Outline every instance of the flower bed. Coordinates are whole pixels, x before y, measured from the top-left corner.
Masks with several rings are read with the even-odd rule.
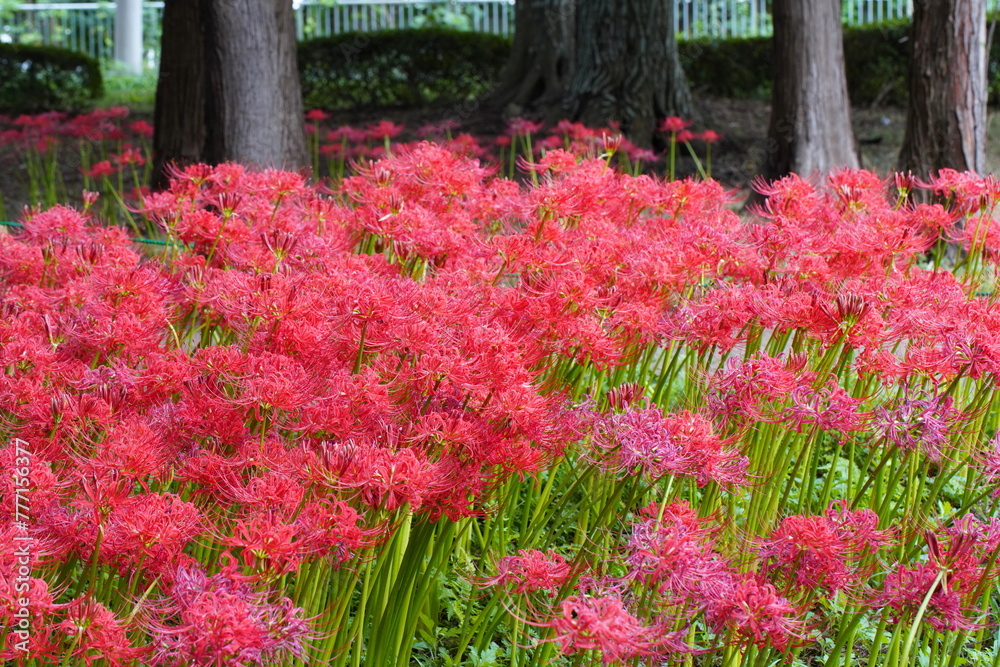
[[[631,175],[608,164],[614,138],[600,139],[603,158],[552,147],[525,163],[526,182],[497,177],[494,168],[430,142],[398,145],[328,186],[309,185],[300,174],[197,165],[177,172],[168,192],[136,194],[135,227],[160,230],[160,245],[139,247],[125,231],[63,205],[29,212],[20,228],[0,237],[0,365],[6,475],[0,483],[0,615],[7,631],[2,658],[26,665],[491,665],[622,664],[771,665],[781,661],[833,665],[989,664],[994,661],[1000,455],[994,399],[1000,359],[993,267],[1000,244],[992,214],[1000,195],[995,179],[945,171],[930,185],[845,170],[819,188],[794,175],[765,188],[766,205],[742,220],[718,183]],[[937,192],[939,205],[911,201],[916,186]],[[949,242],[965,250],[946,269]]]

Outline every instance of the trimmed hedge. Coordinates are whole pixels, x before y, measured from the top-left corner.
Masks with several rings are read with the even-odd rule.
[[[511,41],[500,36],[435,28],[392,31],[371,34],[350,33],[299,43],[299,63],[306,108],[339,109],[386,107],[411,107],[462,102],[484,95],[499,78],[510,55]],[[900,20],[874,25],[844,29],[845,60],[850,98],[855,105],[885,104],[903,106],[907,101],[910,21]],[[695,92],[723,97],[769,99],[773,82],[771,37],[741,39],[681,41],[679,45],[680,57],[689,81]],[[990,95],[1000,94],[1000,39],[993,39],[989,62]]]
[[[0,112],[27,113],[56,110],[63,111],[79,111],[89,108],[95,100],[103,96],[103,83],[99,62],[84,54],[56,47],[6,44],[0,43]]]
[[[376,33],[350,33],[300,42],[298,52],[299,66],[306,108],[318,108],[330,110],[366,107],[404,107],[446,104],[474,99],[488,92],[498,80],[510,54],[511,42],[502,36],[435,28],[399,30]]]
[[[908,70],[911,47],[909,36],[911,23],[905,19],[873,25],[844,29],[845,64],[850,98],[854,105],[868,105],[879,103],[902,106],[908,102]],[[679,49],[683,66],[693,90],[723,97],[769,99],[773,83],[771,38],[719,40],[695,40],[679,43]],[[991,96],[1000,93],[1000,39],[995,38],[991,46],[988,80]]]

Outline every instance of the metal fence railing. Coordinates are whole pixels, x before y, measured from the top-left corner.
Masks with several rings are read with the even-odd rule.
[[[514,27],[514,0],[450,0],[434,2],[407,0],[341,0],[335,3],[323,2],[311,2],[307,0],[296,7],[298,39],[336,34],[348,31],[375,31],[441,25],[460,29],[504,35],[512,35]]]
[[[111,60],[114,56],[114,36],[115,4],[106,2],[64,2],[53,3],[21,4],[9,10],[0,10],[0,42],[53,45],[83,52],[100,60]],[[163,2],[145,2],[143,6],[143,36],[147,62],[151,65],[155,63],[159,48],[160,30]]]
[[[354,31],[371,31],[433,25],[447,25],[462,29],[505,35],[513,33],[515,0],[296,0],[297,33],[300,39]],[[61,46],[85,52],[101,60],[113,59],[115,2],[63,2],[15,5],[13,9],[0,9],[0,42],[42,43]],[[675,31],[681,39],[705,37],[721,38],[763,36],[771,34],[772,26],[767,0],[665,0],[675,2]],[[913,0],[842,0],[844,24],[861,25],[911,16]],[[163,1],[147,1],[144,5],[144,45],[147,65],[154,66],[158,50]],[[990,10],[1000,6],[1000,0],[986,0]]]

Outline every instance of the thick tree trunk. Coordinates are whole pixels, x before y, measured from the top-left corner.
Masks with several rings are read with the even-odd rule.
[[[690,118],[694,113],[691,95],[680,64],[672,15],[673,3],[660,0],[586,0],[579,5],[577,20],[577,64],[564,106],[569,116],[592,126],[602,126],[614,121],[620,122],[632,140],[642,145],[650,144],[657,119],[677,115]]]
[[[657,119],[672,115],[693,116],[693,108],[690,91],[680,65],[672,18],[673,3],[660,0],[518,0],[515,39],[512,57],[503,80],[491,98],[491,106],[504,110],[509,115],[540,116],[551,122],[564,117],[594,126],[604,126],[613,121],[619,122],[632,141],[642,145],[650,144]]]
[[[806,175],[816,172],[824,175],[837,168],[858,167],[859,163],[850,118],[850,103],[847,90],[842,36],[840,0],[773,0],[775,75],[765,175],[772,180],[792,172]]]
[[[986,77],[986,15],[985,0],[914,0],[912,43],[909,83],[910,93],[906,130],[898,168],[925,178],[943,168],[984,172],[985,165],[987,94]]]
[[[296,63],[294,15],[291,0],[203,0],[207,60],[210,73],[208,80],[208,137],[205,156],[211,162],[231,160],[258,167],[297,168],[307,163],[301,92]]]
[[[527,113],[535,113],[540,109],[563,101],[569,78],[574,71],[575,53],[576,10],[578,0],[518,0],[516,5],[515,28],[512,56],[501,81],[488,101],[489,105],[500,109],[510,116],[517,116]]]
[[[165,3],[162,22],[162,34],[169,37],[162,42],[154,115],[154,163],[152,183],[155,190],[167,185],[166,168],[169,164],[185,165],[201,160],[206,134],[204,107],[205,69],[199,0],[170,0]]]
[[[255,168],[280,167],[295,169],[307,164],[302,101],[296,59],[295,26],[291,0],[168,0],[165,5],[161,45],[161,66],[156,95],[154,149],[154,188],[165,185],[164,168],[171,163],[238,161]]]

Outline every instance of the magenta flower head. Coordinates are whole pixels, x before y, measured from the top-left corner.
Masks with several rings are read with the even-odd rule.
[[[889,532],[877,530],[878,516],[870,510],[849,510],[843,500],[832,504],[825,514],[820,516],[795,515],[785,518],[774,532],[761,544],[760,555],[765,562],[763,571],[781,585],[794,585],[806,590],[824,591],[830,593],[854,587],[867,577],[870,568],[862,565],[863,560],[889,541]]]
[[[808,627],[802,616],[804,612],[778,593],[774,586],[751,574],[747,574],[731,581],[731,585],[707,605],[706,617],[710,625],[719,633],[729,630],[738,637],[759,647],[770,646],[781,651],[805,643],[807,639]]]
[[[159,665],[196,664],[232,667],[247,665],[269,665],[279,663],[292,656],[303,659],[305,643],[313,634],[302,614],[287,597],[273,603],[255,592],[234,572],[226,571],[210,577],[200,569],[179,567],[174,578],[172,597],[164,601],[166,609],[172,611],[167,622],[152,620],[146,624],[153,641],[154,651],[150,664]]]
[[[657,408],[631,405],[624,412],[601,415],[596,422],[593,442],[600,465],[617,472],[638,471],[655,480],[667,475],[694,477],[700,487],[712,481],[724,486],[745,484],[748,459],[732,446],[732,442],[717,435],[711,422],[703,416],[686,411],[667,415]],[[616,404],[624,406],[626,402],[616,397]]]
[[[620,598],[613,596],[596,597],[573,595],[562,601],[559,615],[543,625],[555,631],[554,641],[558,642],[563,652],[569,654],[584,650],[599,650],[604,664],[610,664],[644,656],[671,653],[693,653],[693,649],[682,641],[679,633],[671,632],[661,625],[647,626],[625,609]]]
[[[679,117],[666,117],[659,125],[657,129],[662,132],[674,134],[678,133],[689,127],[692,123],[692,121],[686,121]]]
[[[953,408],[953,399],[949,396],[928,396],[924,398],[915,398],[908,389],[901,400],[876,408],[873,412],[873,424],[877,432],[881,433],[888,444],[909,451],[920,449],[933,461],[940,461],[943,447],[948,443],[954,427],[962,416],[961,412]]]
[[[562,555],[532,550],[519,550],[518,556],[506,556],[497,563],[498,575],[480,582],[484,586],[499,586],[508,587],[515,593],[529,593],[537,591],[548,591],[549,597],[554,597],[559,589],[570,577],[572,573],[570,566]]]

